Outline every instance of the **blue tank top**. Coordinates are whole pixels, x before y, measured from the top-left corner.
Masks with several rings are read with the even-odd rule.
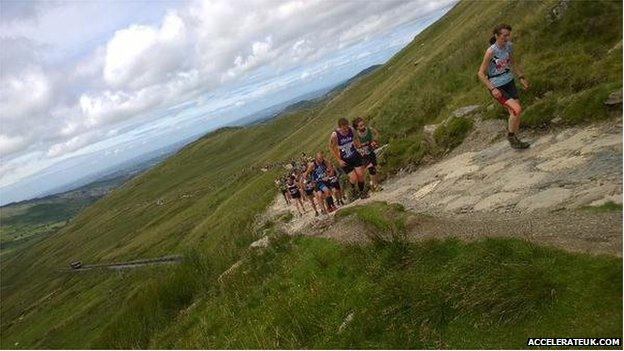
[[[320,164],[317,164],[315,160],[314,164],[316,164],[312,173],[312,178],[316,181],[323,181],[323,180],[326,176],[326,167],[324,163]]]
[[[354,133],[353,128],[349,127],[349,131],[345,136],[338,130],[335,131],[337,135],[337,140],[338,146],[340,150],[340,155],[342,159],[350,158],[354,156],[356,151],[355,147],[353,143],[354,137]]]
[[[511,62],[510,55],[513,51],[512,42],[507,42],[504,48],[501,48],[495,43],[490,46],[493,52],[493,55],[489,63],[487,75],[493,86],[499,87],[512,81],[514,78],[511,68]]]

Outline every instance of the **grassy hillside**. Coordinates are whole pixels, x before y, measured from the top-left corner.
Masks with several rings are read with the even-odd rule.
[[[216,278],[237,260],[250,257],[246,247],[262,234],[254,229],[254,219],[274,199],[273,172],[257,172],[249,166],[284,160],[325,147],[338,117],[366,116],[390,144],[386,164],[396,168],[419,160],[427,151],[419,136],[423,125],[445,119],[457,106],[493,103],[476,79],[476,71],[494,24],[508,21],[514,28],[516,50],[534,87],[521,95],[527,115],[525,127],[541,125],[558,116],[568,123],[581,123],[610,116],[602,102],[609,92],[621,86],[622,66],[621,47],[622,2],[571,2],[562,18],[550,24],[547,14],[559,2],[461,2],[382,67],[317,107],[250,128],[225,128],[201,138],[159,166],[93,204],[55,235],[1,257],[1,347],[207,347],[467,347],[522,347],[517,338],[506,337],[556,329],[561,335],[578,336],[585,327],[603,336],[621,328],[621,261],[609,258],[592,258],[543,249],[508,240],[470,244],[443,242],[404,247],[396,261],[394,247],[343,248],[320,239],[279,239],[274,254],[253,258],[257,273],[234,279],[234,284],[223,289]],[[180,267],[144,269],[131,272],[70,274],[55,272],[77,258],[88,263],[151,257],[176,253],[186,255],[186,263]],[[353,326],[338,337],[329,334],[351,308],[357,308]],[[402,262],[400,257],[422,256],[429,251],[439,253],[423,266]],[[602,290],[579,284],[581,279],[603,277]],[[448,267],[447,274],[437,278],[426,273],[425,267]],[[470,293],[470,289],[488,289],[497,293],[493,299]],[[575,307],[586,311],[585,319],[574,325]],[[492,118],[505,117],[497,105],[486,113]],[[596,298],[592,305],[579,306],[574,299]],[[322,306],[336,302],[337,309],[330,314]],[[516,300],[510,294],[520,289],[527,292]],[[443,293],[449,289],[465,289],[464,293]],[[369,330],[365,326],[360,316],[369,316]],[[499,278],[511,273],[512,281]],[[548,310],[554,313],[541,320]],[[476,273],[489,266],[493,270]],[[419,288],[421,279],[429,283]]]
[[[430,240],[414,244],[401,241],[405,228],[405,213],[402,207],[376,203],[347,209],[338,213],[339,217],[354,216],[381,234],[373,246],[341,245],[330,240],[305,237],[288,238],[275,232],[270,248],[264,251],[251,251],[238,269],[224,279],[220,290],[198,300],[190,311],[186,311],[166,330],[157,334],[148,345],[152,348],[220,348],[229,349],[250,348],[289,349],[296,348],[363,349],[372,348],[409,349],[438,348],[488,348],[525,349],[527,338],[536,335],[621,335],[622,261],[617,258],[584,256],[536,246],[519,240],[488,239],[466,244],[456,240]],[[128,347],[135,344],[122,343],[118,334],[106,334],[107,347]]]

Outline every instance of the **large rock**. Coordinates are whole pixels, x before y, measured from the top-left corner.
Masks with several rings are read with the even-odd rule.
[[[458,109],[453,112],[454,117],[464,117],[473,114],[478,111],[481,107],[481,105],[468,105],[470,106],[465,106]]]
[[[431,124],[429,125],[425,125],[423,128],[423,132],[426,134],[433,134],[440,124]]]
[[[354,316],[354,312],[352,312],[348,314],[343,322],[339,327],[338,329],[338,333],[342,333],[345,329],[353,320]]]
[[[265,236],[260,239],[256,241],[251,244],[250,245],[251,248],[265,248],[269,246],[270,242],[268,236]]]
[[[230,267],[219,276],[217,280],[218,280],[219,283],[223,283],[223,279],[227,276],[231,274],[235,271],[242,265],[243,261],[241,260],[239,260]]]
[[[549,188],[531,196],[525,198],[516,204],[516,208],[520,210],[529,211],[557,206],[562,204],[568,200],[573,194],[571,190],[563,188]]]
[[[518,193],[504,192],[499,192],[479,201],[474,207],[474,210],[479,211],[498,208],[498,207],[502,207],[509,204],[514,203],[514,199],[518,197]]]
[[[623,100],[622,95],[622,89],[617,90],[611,93],[606,101],[604,101],[604,104],[608,106],[615,106],[621,104]]]
[[[548,14],[548,19],[549,23],[552,23],[560,20],[563,16],[568,8],[569,0],[561,0],[558,4],[551,9]]]

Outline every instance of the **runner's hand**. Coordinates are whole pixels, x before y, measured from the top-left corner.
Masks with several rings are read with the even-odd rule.
[[[520,81],[524,89],[525,90],[529,89],[530,85],[527,79],[523,77],[523,78],[520,79]]]
[[[501,98],[502,94],[499,89],[495,88],[491,90],[491,94],[497,99]]]

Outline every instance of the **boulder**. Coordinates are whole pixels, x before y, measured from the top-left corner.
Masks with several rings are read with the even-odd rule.
[[[619,89],[619,90],[612,92],[604,103],[605,105],[610,106],[614,106],[622,104],[622,89]]]
[[[468,105],[470,106],[465,106],[458,109],[453,112],[454,117],[464,117],[472,114],[478,111],[481,107],[481,105]]]
[[[354,312],[352,312],[348,314],[343,322],[339,327],[338,329],[338,333],[342,333],[345,329],[352,321],[354,317]]]
[[[269,240],[268,236],[264,236],[264,237],[256,241],[251,244],[250,245],[251,248],[265,248],[269,246]]]
[[[423,132],[426,134],[433,134],[440,124],[431,124],[429,125],[425,125],[423,128]]]
[[[219,276],[217,280],[218,280],[219,283],[223,283],[223,279],[227,276],[232,273],[240,267],[243,262],[242,260],[239,260],[230,267]]]
[[[570,0],[561,0],[558,4],[551,9],[548,14],[548,19],[549,23],[552,23],[558,21],[562,18],[568,7],[569,1]]]

